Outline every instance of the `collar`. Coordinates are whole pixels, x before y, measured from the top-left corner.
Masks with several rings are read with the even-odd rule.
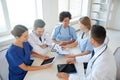
[[[33,34],[37,37],[41,37],[42,38],[44,34],[44,32],[42,36],[38,36],[35,32],[36,31],[32,31]]]
[[[98,51],[102,49],[105,45],[106,44],[103,44],[98,47],[94,48],[94,52],[97,53],[98,53]]]

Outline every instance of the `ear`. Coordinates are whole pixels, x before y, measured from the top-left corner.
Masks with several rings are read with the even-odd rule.
[[[19,37],[17,36],[14,38],[19,39]]]
[[[90,38],[90,43],[93,44],[95,43],[95,41],[91,36]]]

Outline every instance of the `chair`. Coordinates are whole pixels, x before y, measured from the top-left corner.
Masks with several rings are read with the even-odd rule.
[[[120,47],[119,47],[115,50],[114,54],[116,63],[117,69],[117,73],[116,80],[120,80]]]
[[[8,64],[5,56],[6,54],[7,48],[0,51],[0,80],[8,80],[8,72],[9,72],[8,68]]]

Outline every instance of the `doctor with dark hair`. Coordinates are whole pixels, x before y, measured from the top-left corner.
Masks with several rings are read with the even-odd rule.
[[[92,57],[88,64],[88,65],[85,76],[85,80],[116,80],[116,65],[114,57],[112,53],[107,45],[107,44],[104,43],[104,41],[106,37],[106,32],[105,28],[99,25],[93,25],[90,33],[90,41],[94,48],[94,51],[92,53]],[[64,73],[58,73],[57,76],[62,80],[68,80],[69,76],[68,74]]]
[[[75,31],[75,29],[69,25],[70,19],[71,19],[71,15],[70,12],[64,11],[62,12],[61,12],[59,16],[59,20],[61,24],[55,26],[55,28],[53,30],[52,35],[52,39],[54,43],[61,45],[65,45],[73,42],[76,41],[77,37]]]

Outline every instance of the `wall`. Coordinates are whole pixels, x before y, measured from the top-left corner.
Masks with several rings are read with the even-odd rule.
[[[120,0],[112,0],[111,10],[111,14],[109,24],[108,23],[109,27],[110,28],[120,30],[120,14],[119,16],[120,12]]]
[[[58,0],[43,0],[43,19],[45,20],[46,24],[46,31],[50,32],[51,33],[53,29],[53,28],[58,22]]]

